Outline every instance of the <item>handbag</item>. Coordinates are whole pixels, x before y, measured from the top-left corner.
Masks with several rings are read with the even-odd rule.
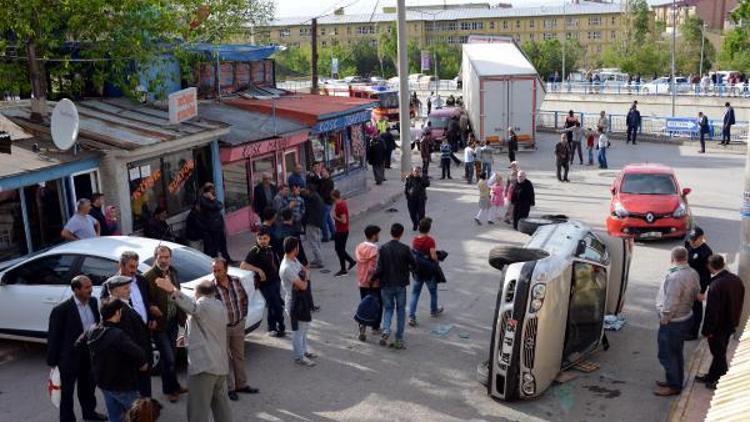
[[[305,322],[309,322],[312,320],[311,313],[311,309],[308,292],[294,289],[292,293],[291,316],[294,320]]]
[[[59,408],[61,399],[61,377],[59,367],[55,366],[55,367],[51,369],[48,380],[48,384],[47,387],[49,396],[52,403],[56,408]]]

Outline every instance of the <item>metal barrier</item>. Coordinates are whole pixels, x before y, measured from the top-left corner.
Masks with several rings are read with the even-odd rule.
[[[453,80],[440,80],[436,82],[434,81],[409,82],[409,91],[431,91],[448,92],[453,93],[459,90],[457,86],[457,82]],[[310,80],[289,80],[287,81],[277,82],[277,87],[283,89],[295,92],[302,91],[309,91],[312,85]],[[397,88],[399,84],[388,84],[389,87]],[[319,88],[323,88],[327,85],[320,83]],[[335,86],[342,87],[346,86],[345,84],[333,85]]]
[[[671,138],[688,137],[692,139],[696,137],[694,133],[683,131],[669,130],[666,125],[669,118],[665,117],[642,116],[638,135],[645,135],[653,137]],[[564,128],[565,119],[569,111],[554,111],[540,110],[537,115],[537,128],[560,130]],[[620,114],[608,114],[609,124],[609,133],[625,134],[627,130],[626,115]],[[749,121],[738,121],[732,128],[731,139],[735,142],[739,141],[744,143],[748,135]],[[584,113],[580,112],[575,114],[584,129],[590,128],[596,130],[600,116],[598,113]],[[719,120],[709,120],[710,125],[714,128],[706,139],[713,140],[720,140],[723,121]]]
[[[670,83],[648,82],[635,83],[619,82],[615,81],[593,82],[581,81],[583,82],[546,82],[547,93],[605,94],[610,95],[672,95]],[[747,83],[727,84],[711,84],[707,85],[686,83],[678,83],[674,85],[677,96],[702,96],[739,97],[750,98],[750,87]]]

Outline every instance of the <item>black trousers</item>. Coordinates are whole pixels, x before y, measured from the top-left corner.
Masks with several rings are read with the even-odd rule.
[[[219,229],[210,230],[207,235],[204,241],[204,253],[210,257],[214,258],[220,255],[229,262],[231,259],[227,247],[227,240],[224,226]]]
[[[412,198],[407,198],[407,205],[409,212],[410,218],[412,222],[414,230],[417,230],[419,223],[425,216],[425,201],[420,199]]]
[[[691,337],[698,337],[700,334],[700,330],[703,317],[703,301],[694,301],[692,311],[693,312],[691,328],[688,334]]]
[[[570,164],[567,160],[563,160],[565,161],[558,161],[556,166],[557,170],[557,177],[559,181],[568,180],[568,176]],[[563,170],[564,168],[564,176],[563,174],[561,178],[561,170]]]
[[[281,286],[279,281],[274,282],[267,282],[261,283],[259,289],[265,300],[268,308],[267,317],[268,331],[285,332],[284,309],[284,302],[280,292]]]
[[[83,416],[91,416],[94,412],[96,407],[95,386],[93,375],[88,357],[82,358],[77,370],[64,368],[60,368],[61,382],[61,397],[59,418],[61,422],[72,422],[76,420],[74,409],[74,392],[77,383],[77,391],[78,399],[82,409]]]
[[[441,168],[442,172],[441,179],[447,178],[445,177],[451,178],[450,169],[451,164],[451,160],[450,157],[446,157],[448,158],[441,158]]]
[[[638,129],[637,127],[632,126],[628,126],[627,129],[627,137],[626,144],[632,141],[633,144],[636,144],[636,140]]]
[[[385,168],[391,169],[391,159],[393,151],[394,150],[388,150],[386,151],[385,164]]]
[[[715,382],[728,371],[728,367],[726,357],[727,348],[731,334],[716,334],[707,340],[712,357],[712,361],[706,377],[708,382]]]
[[[424,158],[422,161],[422,174],[424,177],[428,177],[429,170],[430,160],[425,160]]]
[[[334,232],[334,241],[335,251],[339,260],[340,266],[341,271],[346,271],[346,265],[347,261],[351,266],[356,262],[346,251],[346,245],[348,238],[349,232]]]
[[[727,127],[723,128],[722,135],[722,144],[729,144],[731,136],[731,126],[725,126]]]
[[[574,156],[576,152],[576,150],[579,158],[580,165],[581,164],[583,164],[582,151],[582,146],[580,141],[574,141],[570,143],[571,150],[570,163],[572,164],[574,161]]]
[[[368,295],[373,295],[379,299],[380,306],[378,315],[377,320],[372,327],[374,329],[379,330],[382,319],[383,311],[383,302],[381,296],[381,287],[360,287],[360,298],[363,299]]]
[[[511,149],[509,149],[508,153],[509,163],[516,161],[515,151]]]
[[[701,131],[699,140],[701,148],[700,150],[701,152],[705,152],[705,133],[702,132]]]

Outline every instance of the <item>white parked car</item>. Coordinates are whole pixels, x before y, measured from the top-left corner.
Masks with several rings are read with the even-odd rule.
[[[71,297],[70,281],[75,275],[84,274],[90,277],[94,286],[93,296],[99,298],[102,283],[117,272],[119,256],[125,251],[135,251],[141,259],[137,270],[143,274],[153,266],[155,247],[160,244],[168,246],[173,250],[173,266],[177,269],[182,291],[192,297],[195,286],[202,281],[212,277],[212,259],[199,251],[179,244],[138,237],[113,236],[81,240],[62,244],[16,263],[0,271],[0,338],[6,338],[37,342],[46,342],[49,315],[53,307]],[[230,266],[229,274],[240,278],[249,298],[246,333],[260,326],[266,303],[261,293],[255,290],[252,272]]]
[[[648,83],[642,85],[640,89],[640,93],[647,94],[671,94],[670,77],[659,77]],[[687,77],[682,77],[679,76],[675,77],[676,91],[677,94],[691,92],[691,86],[688,82]]]

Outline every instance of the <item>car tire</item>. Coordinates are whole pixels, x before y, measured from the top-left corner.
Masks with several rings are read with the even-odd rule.
[[[566,215],[543,215],[538,217],[528,217],[520,220],[518,226],[518,231],[528,235],[533,235],[537,228],[546,225],[563,223],[569,221]]]
[[[547,252],[540,249],[532,248],[526,248],[514,246],[497,246],[490,251],[489,258],[489,263],[494,269],[503,270],[505,266],[514,263],[532,261],[544,258],[550,255]]]

